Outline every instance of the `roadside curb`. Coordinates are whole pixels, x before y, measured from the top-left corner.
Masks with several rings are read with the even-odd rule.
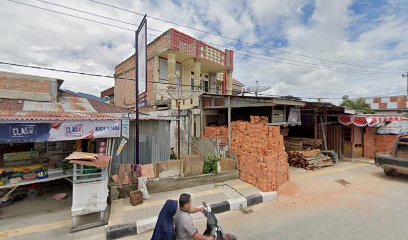
[[[219,203],[211,204],[209,207],[213,213],[217,214],[234,210],[238,210],[242,207],[247,207],[276,200],[277,200],[277,192],[260,192],[260,193],[251,195],[244,197],[235,198],[224,201]],[[140,234],[154,229],[158,217],[153,217],[141,220],[140,220],[135,223],[116,225],[110,226],[106,228],[106,239],[111,240],[133,235]],[[205,216],[201,213],[192,214],[193,219],[199,219]]]

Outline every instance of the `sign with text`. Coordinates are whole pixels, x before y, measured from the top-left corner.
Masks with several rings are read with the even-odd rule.
[[[102,121],[81,121],[83,122],[72,121],[64,122],[60,124],[54,124],[50,131],[50,136],[49,141],[70,140],[83,139],[106,138],[120,137],[121,133],[121,120],[106,120]]]
[[[36,142],[47,141],[49,138],[49,132],[51,127],[51,123],[8,123],[6,124],[0,124],[0,142],[6,143],[19,142]]]

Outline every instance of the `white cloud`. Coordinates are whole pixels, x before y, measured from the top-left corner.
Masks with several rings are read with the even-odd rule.
[[[380,16],[371,22],[369,8],[363,16],[357,15],[349,8],[357,1],[297,0],[280,1],[276,0],[218,1],[119,1],[100,0],[107,3],[166,19],[182,24],[250,42],[282,48],[281,50],[364,66],[377,66],[381,68],[365,68],[318,60],[258,47],[239,44],[235,46],[255,52],[312,64],[308,68],[240,56],[238,50],[236,55],[234,77],[248,85],[254,84],[257,79],[263,85],[272,86],[268,93],[281,95],[314,96],[325,97],[347,95],[382,95],[390,93],[404,94],[405,82],[398,73],[408,65],[408,29],[406,12],[408,7],[402,6],[395,0],[391,0],[379,10]],[[3,34],[0,43],[0,60],[24,64],[30,64],[72,70],[112,75],[115,66],[133,53],[134,33],[96,24],[20,5],[7,1],[0,1],[0,29]],[[96,95],[101,91],[113,85],[113,79],[88,77],[84,76],[10,67],[0,66],[0,70],[6,70],[61,78],[66,80],[63,87]],[[59,0],[54,2],[137,24],[141,21],[141,16],[112,9],[84,0]],[[216,36],[149,19],[149,27],[163,31],[174,27],[202,40],[229,46],[237,43]],[[34,0],[19,0],[23,2],[133,29],[134,26],[115,22],[40,3]],[[306,24],[303,18],[305,4],[312,4],[315,8]],[[374,72],[371,74],[361,74],[340,72],[348,69],[355,71]],[[338,70],[317,69],[319,65]],[[395,74],[385,74],[386,70]],[[151,32],[157,36],[161,33]]]

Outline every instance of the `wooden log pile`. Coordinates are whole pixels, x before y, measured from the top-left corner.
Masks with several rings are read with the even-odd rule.
[[[291,166],[304,168],[308,170],[313,170],[318,169],[324,167],[332,166],[335,164],[331,157],[325,155],[321,153],[319,149],[313,149],[315,150],[299,151],[292,151],[288,152],[288,161]]]
[[[286,137],[285,140],[285,148],[287,152],[292,151],[298,151],[314,149],[320,148],[320,147],[322,144],[322,140],[320,139],[306,138],[290,137]]]

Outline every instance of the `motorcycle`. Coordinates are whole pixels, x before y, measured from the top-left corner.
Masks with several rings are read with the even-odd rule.
[[[209,208],[205,202],[203,202],[203,207],[207,210],[205,210],[204,214],[207,219],[207,226],[205,231],[202,235],[209,236],[214,236],[216,240],[237,240],[237,237],[231,234],[224,234],[221,227],[218,225],[218,221],[216,217],[215,218],[215,214],[210,211],[209,212]]]

